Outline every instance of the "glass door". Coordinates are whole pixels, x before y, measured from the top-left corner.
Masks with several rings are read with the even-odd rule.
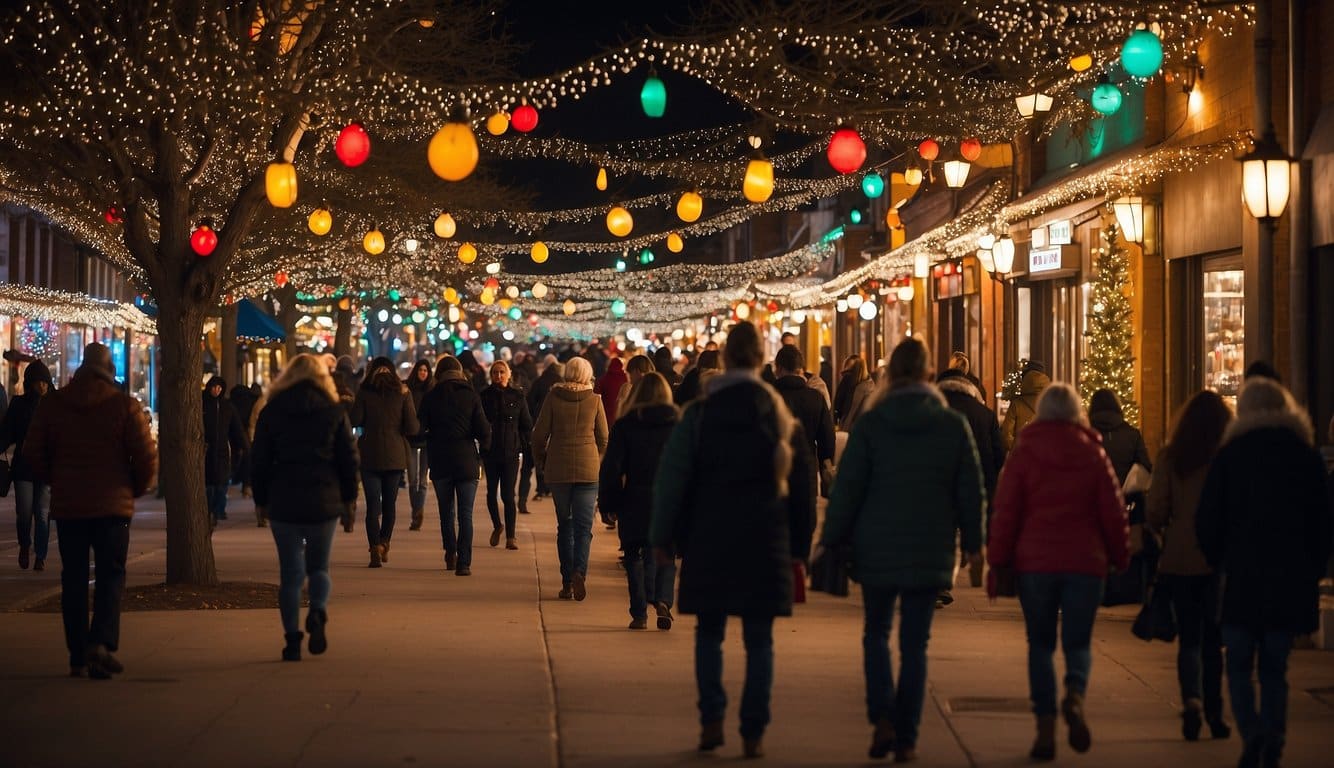
[[[1204,387],[1219,393],[1235,407],[1235,399],[1242,382],[1244,367],[1244,272],[1239,269],[1207,270],[1203,272],[1202,288],[1203,332],[1203,359]]]

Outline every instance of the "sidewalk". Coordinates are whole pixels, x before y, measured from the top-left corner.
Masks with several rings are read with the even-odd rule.
[[[739,760],[736,709],[740,694],[742,649],[735,624],[728,637],[726,677],[730,702],[725,745],[713,756],[697,756],[692,617],[681,617],[672,631],[630,632],[623,573],[616,567],[616,536],[596,525],[587,601],[560,601],[551,502],[529,503],[533,514],[519,517],[520,552],[488,548],[489,520],[480,496],[474,515],[478,536],[471,578],[443,571],[437,518],[429,510],[425,531],[409,533],[403,495],[390,564],[367,570],[364,531],[336,534],[328,654],[290,665],[278,661],[283,636],[276,610],[125,612],[122,622],[123,677],[106,683],[68,678],[58,615],[0,612],[0,766],[33,766],[677,766]],[[929,694],[919,746],[920,766],[1024,766],[1033,726],[1027,711],[1024,632],[1014,600],[991,605],[978,590],[963,588],[952,606],[936,613],[931,649]],[[868,765],[861,668],[860,599],[818,596],[775,625],[776,675],[764,766]],[[1141,643],[1128,633],[1132,609],[1105,610],[1095,631],[1095,658],[1088,707],[1095,748],[1081,757],[1061,745],[1057,764],[1084,766],[1235,766],[1240,741],[1186,743],[1180,740],[1174,646]],[[1288,766],[1326,766],[1334,741],[1334,655],[1302,650],[1292,654]],[[270,532],[254,527],[250,502],[233,497],[227,521],[213,537],[220,579],[278,582]],[[133,528],[130,583],[161,582],[164,563],[161,504],[150,500]],[[11,541],[0,547],[0,607],[9,609],[57,586],[60,562],[53,545],[48,573],[18,572]],[[12,523],[12,501],[0,508],[0,526]]]

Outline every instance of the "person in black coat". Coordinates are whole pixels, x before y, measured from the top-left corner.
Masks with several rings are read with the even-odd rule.
[[[654,483],[661,454],[680,415],[672,400],[671,386],[661,374],[650,372],[641,379],[623,413],[612,426],[607,449],[600,464],[598,505],[603,514],[616,522],[622,549],[629,593],[630,629],[646,629],[648,604],[655,608],[658,629],[669,630],[673,621],[671,611],[676,570],[674,558],[655,564],[648,541]]]
[[[530,417],[535,418],[536,414],[540,413],[543,402],[553,386],[561,381],[563,376],[563,366],[552,353],[544,357],[544,368],[541,374],[535,378],[533,385],[527,393],[527,404]],[[537,467],[530,449],[524,450],[520,471],[517,502],[519,514],[528,514],[527,504],[532,475],[536,474],[536,491],[532,498],[537,501],[550,494],[543,471]]]
[[[357,494],[358,454],[350,426],[326,366],[316,357],[303,353],[294,357],[271,387],[266,405],[259,415],[253,444],[252,467],[255,505],[268,516],[280,563],[279,607],[287,644],[282,653],[283,660],[299,661],[302,636],[298,621],[303,582],[309,581],[309,610],[306,622],[311,654],[321,654],[326,648],[327,604],[331,588],[329,565],[333,537],[340,517]]]
[[[835,438],[833,420],[829,406],[821,393],[810,387],[803,371],[803,364],[800,351],[796,346],[784,345],[778,352],[773,363],[776,379],[774,388],[787,405],[791,413],[801,424],[811,452],[820,468],[827,476],[835,455]],[[828,487],[822,490],[827,495]]]
[[[411,521],[409,530],[416,531],[421,529],[424,521],[424,507],[429,466],[424,437],[420,433],[407,437],[409,449],[407,476],[411,510]],[[421,401],[434,384],[434,380],[430,362],[425,359],[419,359],[410,371],[405,383],[412,398],[415,412],[420,409]]]
[[[654,353],[653,360],[655,370],[664,377],[673,391],[681,384],[681,376],[675,371],[672,350],[669,346],[664,345],[657,348]]]
[[[227,494],[233,461],[239,459],[249,447],[246,431],[234,406],[224,395],[226,388],[224,379],[214,375],[206,385],[202,397],[203,430],[205,445],[205,480],[206,494],[212,525],[227,518],[226,512]]]
[[[490,384],[486,372],[472,350],[463,350],[457,357],[465,377],[479,394]]]
[[[1125,421],[1120,404],[1114,392],[1108,389],[1101,389],[1094,392],[1089,403],[1088,416],[1090,425],[1102,435],[1104,450],[1111,461],[1119,483],[1124,485],[1133,465],[1140,464],[1147,470],[1152,471],[1152,464],[1141,432]]]
[[[506,550],[517,550],[515,488],[520,462],[520,453],[530,453],[530,437],[533,425],[524,393],[510,386],[511,371],[507,363],[498,361],[491,366],[492,384],[480,394],[484,413],[491,427],[490,447],[483,456],[487,481],[487,506],[493,525],[490,544],[493,548],[498,545],[502,532],[506,539]],[[497,501],[498,489],[504,509],[503,526]]]
[[[1222,577],[1221,633],[1226,651],[1226,669],[1233,713],[1245,744],[1240,766],[1279,765],[1286,732],[1287,660],[1295,636],[1316,631],[1319,621],[1318,583],[1330,554],[1332,520],[1326,496],[1324,463],[1315,448],[1310,420],[1279,382],[1259,376],[1245,381],[1238,395],[1237,418],[1226,430],[1223,444],[1211,463],[1198,506],[1195,529],[1201,549],[1210,567]],[[1261,704],[1258,713],[1252,675],[1257,656]]]
[[[680,385],[674,393],[674,399],[677,404],[683,407],[701,395],[702,389],[700,381],[703,371],[720,369],[721,365],[718,350],[705,350],[699,354],[696,365],[686,372]]]
[[[0,419],[0,452],[14,446],[11,473],[15,494],[15,507],[19,548],[18,561],[21,569],[29,568],[30,558],[35,556],[34,571],[44,571],[49,545],[49,486],[37,480],[23,451],[24,442],[40,401],[52,387],[52,378],[46,365],[39,360],[32,360],[23,371],[23,393],[12,400]]]
[[[377,357],[370,364],[366,378],[358,391],[350,412],[350,424],[363,430],[358,440],[361,478],[366,504],[366,530],[370,560],[368,567],[377,568],[387,562],[396,520],[396,499],[409,459],[408,438],[419,433],[419,427],[413,401],[406,387],[396,374],[393,362],[387,357]]]
[[[229,391],[229,398],[237,412],[242,428],[246,431],[248,439],[254,437],[250,433],[253,411],[260,398],[261,393],[257,393],[249,387],[239,383]],[[250,470],[251,457],[248,452],[240,457],[233,466],[230,482],[242,484],[242,497],[249,497],[251,493]]]
[[[460,576],[470,575],[473,528],[472,511],[478,484],[479,466],[479,447],[484,452],[490,448],[491,428],[484,414],[480,398],[464,374],[460,362],[455,358],[443,358],[436,366],[436,385],[423,399],[418,418],[427,443],[432,482],[439,507],[446,570],[453,570]]]

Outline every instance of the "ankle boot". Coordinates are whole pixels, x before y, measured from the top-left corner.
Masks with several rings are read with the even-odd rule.
[[[381,568],[381,552],[379,547],[375,545],[369,546],[370,560],[368,567],[373,568]]]
[[[1198,699],[1187,699],[1182,712],[1182,730],[1183,738],[1188,741],[1197,741],[1203,722],[1203,712],[1202,702]]]
[[[1209,726],[1211,738],[1216,739],[1228,739],[1232,732],[1230,726],[1223,718],[1220,705],[1220,710],[1206,709],[1205,714],[1205,721]]]
[[[424,508],[413,508],[411,514],[411,521],[409,529],[411,531],[417,531],[421,529],[424,521]]]
[[[301,661],[301,645],[304,634],[300,631],[285,633],[286,645],[282,651],[282,657],[283,661]]]
[[[1068,692],[1062,703],[1062,710],[1068,729],[1068,742],[1072,749],[1079,753],[1087,752],[1091,746],[1091,734],[1086,722],[1084,712],[1084,698],[1082,693],[1074,692]]]
[[[1056,753],[1056,715],[1040,715],[1036,717],[1037,725],[1036,737],[1030,752],[1030,758],[1036,761],[1050,761],[1055,759]]]
[[[710,751],[724,744],[723,725],[721,720],[702,724],[698,748],[699,751]]]
[[[743,739],[743,756],[746,758],[758,758],[764,756],[763,750],[762,739],[757,737],[753,739]]]
[[[308,613],[306,623],[306,629],[309,634],[309,652],[313,655],[319,655],[327,651],[327,638],[325,632],[325,626],[327,622],[327,613],[323,610],[311,609]]]
[[[868,753],[869,758],[880,759],[885,757],[894,749],[896,740],[896,733],[893,723],[887,718],[880,718],[875,725],[872,740]]]

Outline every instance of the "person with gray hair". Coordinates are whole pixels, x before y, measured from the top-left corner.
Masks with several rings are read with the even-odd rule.
[[[1035,420],[1022,431],[1000,474],[991,522],[988,559],[992,567],[987,593],[994,598],[1000,592],[999,573],[1014,573],[1027,630],[1030,697],[1037,723],[1037,735],[1029,755],[1033,760],[1055,760],[1056,701],[1057,687],[1053,656],[1056,650],[1058,617],[1066,666],[1066,694],[1060,706],[1068,728],[1068,743],[1077,752],[1087,752],[1092,738],[1083,712],[1092,659],[1091,634],[1109,568],[1125,571],[1129,562],[1129,522],[1120,487],[1097,432],[1090,428],[1078,393],[1069,384],[1055,383],[1046,386],[1035,407]]]

